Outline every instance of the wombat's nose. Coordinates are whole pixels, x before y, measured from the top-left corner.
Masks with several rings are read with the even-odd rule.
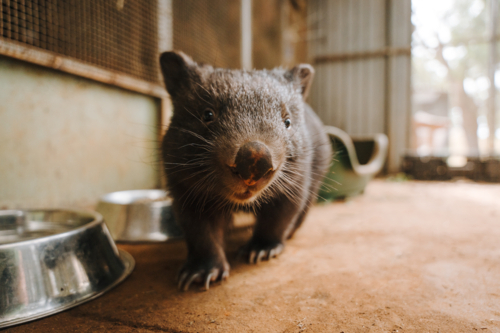
[[[267,173],[272,169],[272,157],[270,152],[266,145],[258,142],[249,142],[241,146],[237,154],[233,171],[239,174],[239,175],[248,186],[252,186]]]

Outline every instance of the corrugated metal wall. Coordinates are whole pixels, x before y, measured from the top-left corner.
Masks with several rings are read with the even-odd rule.
[[[406,148],[407,136],[407,116],[410,111],[410,80],[411,0],[311,0],[309,10],[309,33],[310,57],[316,69],[314,86],[311,93],[310,102],[325,124],[336,126],[344,130],[352,136],[362,136],[385,132],[390,137],[391,147],[388,165],[389,171],[397,171],[400,158]]]

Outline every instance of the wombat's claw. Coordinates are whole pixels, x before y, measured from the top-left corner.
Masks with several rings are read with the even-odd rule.
[[[201,274],[200,273],[196,273],[189,275],[189,273],[185,272],[179,278],[178,288],[184,291],[186,291],[190,288],[189,287],[194,280],[199,278]]]
[[[283,243],[277,242],[278,243],[270,244],[265,246],[256,244],[249,244],[242,249],[240,253],[240,256],[248,255],[248,264],[255,264],[259,263],[263,260],[269,260],[276,257],[283,251],[284,247]]]
[[[229,273],[229,268],[224,267],[220,269],[218,268],[212,268],[211,270],[201,269],[197,270],[199,271],[192,272],[187,268],[183,268],[180,273],[178,277],[178,289],[183,291],[187,291],[193,282],[202,283],[203,281],[204,290],[209,290],[210,282],[214,282],[220,280],[227,280]]]
[[[209,286],[211,281],[212,281],[212,277],[214,276],[214,273],[209,273],[206,277],[204,286],[205,288],[205,290],[209,290]]]

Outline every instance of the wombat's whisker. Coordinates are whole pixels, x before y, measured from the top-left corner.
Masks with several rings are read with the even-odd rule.
[[[173,127],[173,128],[185,133],[190,134],[199,139],[203,141],[212,146],[213,146],[213,142],[210,141],[198,134],[192,131],[188,130],[184,128],[177,128]]]
[[[191,143],[184,145],[180,147],[179,148],[181,149],[187,147],[198,147],[207,151],[208,152],[213,152],[213,147],[208,146],[200,144],[195,143]]]
[[[314,175],[320,176],[324,176],[324,179],[334,182],[339,185],[343,185],[341,183],[336,180],[322,174],[312,171],[311,170],[311,174]],[[299,169],[300,168],[295,168],[290,165],[291,166],[287,166],[287,170],[294,171],[295,173],[302,174],[303,170]],[[326,186],[331,186],[331,185],[323,183]],[[332,189],[336,189],[332,187]]]
[[[179,163],[181,164],[173,165],[175,166],[166,165],[165,169],[168,170],[174,170],[182,167],[182,169],[187,170],[188,170],[205,166],[208,164],[192,163],[194,164]]]
[[[182,208],[184,209],[184,205],[190,203],[191,201],[197,199],[191,194],[195,193],[198,188],[202,187],[206,180],[208,176],[214,172],[215,171],[211,171],[203,177],[196,182],[187,193],[189,193],[188,194],[185,199],[184,204]]]
[[[281,180],[278,183],[278,187],[281,191],[291,202],[295,204],[299,204],[300,203],[299,199],[300,200],[295,193],[291,192],[288,187],[284,184],[283,184]]]
[[[199,87],[203,90],[208,94],[211,95],[211,93],[204,87],[199,83],[195,81],[191,81],[193,82]]]
[[[202,124],[206,128],[211,132],[211,129],[197,116],[190,111],[185,107],[184,106],[185,111],[189,113],[191,115]]]
[[[283,174],[281,178],[283,180],[283,184],[288,185],[290,186],[286,188],[290,191],[290,192],[295,194],[296,195],[297,195],[304,190],[303,184],[301,184],[294,180],[292,178],[285,174]]]
[[[208,198],[209,194],[211,194],[216,184],[216,177],[214,172],[213,175],[212,173],[207,181],[207,185],[208,184],[204,192],[205,192],[203,198],[202,209],[205,205],[206,201]]]
[[[298,196],[299,192],[304,191],[309,194],[309,197],[314,196],[316,196],[316,193],[308,188],[306,188],[301,184],[297,182],[292,178],[285,174],[283,174],[283,179],[291,185],[296,188],[297,192],[298,193],[294,193]]]

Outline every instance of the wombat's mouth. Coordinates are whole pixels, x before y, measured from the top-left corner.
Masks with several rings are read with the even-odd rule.
[[[275,171],[273,170],[269,172],[264,177],[255,182],[255,181],[250,184],[246,182],[236,175],[233,174],[233,179],[236,183],[233,192],[230,196],[231,200],[241,203],[249,203],[257,199],[264,189],[270,184],[275,173]]]
[[[246,201],[251,198],[254,194],[253,192],[248,189],[245,192],[241,193],[234,193],[233,196],[237,199],[241,201]]]
[[[261,178],[254,180],[253,177],[249,179],[243,179],[239,173],[235,171],[233,166],[226,166],[228,167],[226,175],[230,175],[231,180],[229,182],[227,188],[231,189],[227,199],[236,203],[244,204],[248,204],[258,199],[260,195],[264,192],[266,188],[270,186],[274,179],[280,171],[283,164],[283,162],[278,165],[277,168],[268,170]]]
[[[263,181],[262,179],[253,186],[242,185],[244,184],[239,178],[238,182],[239,184],[239,188],[235,188],[233,192],[230,196],[231,200],[235,202],[244,203],[249,203],[256,199],[259,195],[262,189]]]

